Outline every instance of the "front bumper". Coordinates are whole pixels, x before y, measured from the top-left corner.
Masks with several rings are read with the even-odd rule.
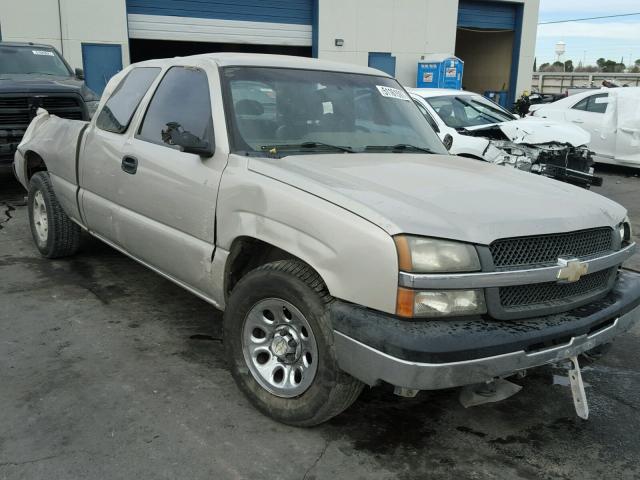
[[[592,174],[564,167],[548,164],[546,164],[540,173],[545,176],[568,183],[582,187],[597,186],[602,186],[603,182],[603,178]]]
[[[419,390],[433,390],[477,383],[511,375],[521,370],[561,361],[608,342],[631,327],[640,317],[640,274],[622,270],[619,274],[615,287],[605,298],[565,313],[538,318],[508,321],[477,317],[432,321],[409,321],[341,302],[334,303],[331,311],[334,330],[334,340],[338,363],[344,371],[370,385],[383,381],[398,387]]]

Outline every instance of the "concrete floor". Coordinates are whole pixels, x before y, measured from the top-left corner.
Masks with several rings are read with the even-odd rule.
[[[640,370],[640,326],[618,340],[606,360],[583,369],[592,416],[587,422],[574,416],[569,388],[561,384],[563,371],[540,369],[521,381],[524,390],[504,402],[466,409],[459,405],[456,390],[419,394],[415,399],[402,399],[383,389],[367,390],[347,412],[324,425],[311,429],[290,428],[271,421],[254,410],[236,388],[223,360],[219,311],[97,241],[90,241],[80,254],[70,259],[51,261],[41,258],[32,244],[20,189],[9,177],[0,180],[0,479],[269,479],[423,479],[508,479],[631,479],[640,477]],[[622,170],[607,170],[604,188],[598,190],[626,205],[640,221],[640,179]],[[630,263],[640,269],[639,255]]]

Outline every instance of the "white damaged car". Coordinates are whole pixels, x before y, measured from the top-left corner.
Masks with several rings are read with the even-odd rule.
[[[640,87],[631,87],[627,88],[609,88],[589,90],[549,104],[532,105],[530,111],[534,118],[547,119],[570,122],[577,124],[591,134],[592,140],[589,146],[594,152],[594,160],[599,163],[613,164],[636,168],[640,168]]]
[[[593,175],[593,159],[589,147],[591,135],[582,128],[565,122],[527,117],[521,120],[495,103],[476,93],[458,90],[422,88],[418,89],[407,89],[425,117],[452,154],[510,166],[585,187],[602,185],[602,179]]]

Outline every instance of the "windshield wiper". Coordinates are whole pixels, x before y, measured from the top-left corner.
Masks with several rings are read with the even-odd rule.
[[[261,150],[269,153],[276,154],[282,150],[301,150],[324,149],[346,152],[347,153],[355,153],[351,147],[334,145],[315,141],[309,141],[296,144],[282,144],[264,145],[260,147]]]
[[[390,145],[370,145],[365,147],[365,151],[379,150],[388,151],[399,153],[408,151],[421,152],[432,154],[438,154],[434,150],[409,144],[404,144],[400,144]]]

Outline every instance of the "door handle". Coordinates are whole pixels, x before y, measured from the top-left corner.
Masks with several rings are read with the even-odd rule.
[[[574,118],[573,123],[582,124],[584,123],[584,120],[579,119],[575,119]]]
[[[121,167],[124,172],[130,174],[134,174],[137,172],[138,160],[134,157],[129,156],[125,156],[122,160]]]

